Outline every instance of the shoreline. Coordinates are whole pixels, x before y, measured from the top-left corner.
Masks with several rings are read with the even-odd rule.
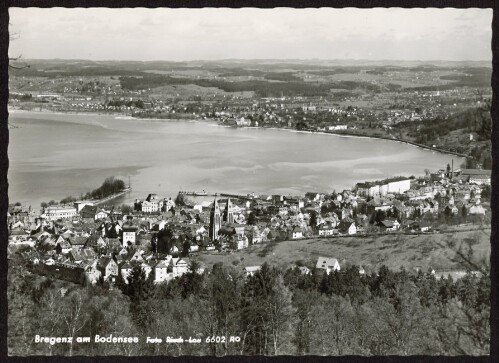
[[[54,111],[46,109],[38,110],[7,109],[9,114],[31,114],[29,113],[38,114],[44,114],[65,115],[86,116],[90,116],[94,115],[99,116],[112,116],[116,119],[137,120],[162,121],[179,121],[200,122],[207,120],[201,120],[182,118],[150,118],[136,117],[124,114],[117,112],[106,113],[89,111],[90,112],[66,111]],[[217,121],[213,121],[214,123]]]
[[[136,119],[135,117],[124,115],[121,113],[113,113],[89,112],[55,111],[50,110],[46,109],[38,110],[34,110],[12,109],[8,109],[9,115],[18,113],[21,114],[35,113],[36,114],[45,114],[68,115],[73,115],[88,116],[92,115],[103,116],[120,116],[124,118]]]
[[[455,155],[464,158],[468,157],[468,155],[442,149],[436,148],[431,147],[426,145],[416,143],[408,140],[396,139],[386,137],[378,136],[373,136],[361,135],[350,133],[341,133],[322,131],[298,130],[288,128],[266,127],[255,127],[257,126],[241,127],[235,126],[235,128],[256,129],[267,129],[300,133],[314,134],[331,135],[347,138],[361,138],[382,140],[389,141],[398,142],[407,144],[423,149],[444,154]],[[220,125],[218,126],[225,127],[234,127],[229,125]]]
[[[350,134],[330,133],[336,135],[348,137],[353,137],[366,138],[384,140],[397,142],[404,143],[420,148],[440,153],[453,155],[465,158],[469,156],[468,155],[442,149],[438,148],[434,148],[430,146],[419,144],[415,142],[407,140],[397,139],[379,136],[366,136],[362,135]]]
[[[350,133],[342,133],[322,131],[298,130],[287,128],[251,126],[244,127],[228,125],[224,125],[214,119],[202,119],[198,120],[192,119],[190,120],[181,118],[177,119],[155,118],[143,118],[124,115],[120,113],[81,112],[73,112],[69,111],[65,112],[59,112],[45,109],[41,110],[29,110],[9,109],[8,113],[34,113],[41,114],[45,113],[49,114],[91,116],[91,115],[106,116],[115,116],[115,118],[120,118],[134,120],[172,121],[182,121],[205,122],[209,122],[221,127],[225,127],[243,129],[267,129],[300,133],[315,134],[331,135],[348,138],[365,138],[369,139],[390,141],[403,143],[417,147],[429,151],[466,158],[468,157],[468,155],[420,144],[409,140],[396,139],[380,136],[373,136],[361,135]]]

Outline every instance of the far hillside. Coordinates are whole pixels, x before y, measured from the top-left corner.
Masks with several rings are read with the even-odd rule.
[[[312,61],[291,62],[255,61],[143,62],[111,62],[39,60],[25,60],[31,67],[10,70],[12,76],[29,77],[51,80],[73,77],[89,78],[94,77],[112,77],[119,80],[121,88],[126,91],[148,90],[168,86],[193,85],[208,89],[215,88],[228,92],[253,92],[260,97],[325,97],[331,94],[331,90],[357,91],[376,94],[387,92],[452,90],[463,87],[490,87],[491,69],[480,64],[464,64],[457,62],[449,64],[391,64],[383,65],[372,63],[345,65],[332,62],[319,63]]]
[[[490,104],[485,104],[484,106],[473,108],[445,119],[439,118],[417,122],[401,122],[393,127],[393,134],[399,138],[430,146],[434,146],[451,151],[470,155],[467,160],[465,167],[470,168],[480,167],[486,169],[491,169],[492,165],[491,150],[491,131],[492,121],[490,113]]]

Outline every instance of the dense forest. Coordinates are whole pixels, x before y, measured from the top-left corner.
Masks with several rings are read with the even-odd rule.
[[[254,91],[258,97],[302,96],[310,97],[319,96],[327,96],[331,89],[340,89],[349,90],[362,89],[371,92],[378,93],[385,89],[389,91],[393,91],[401,88],[398,85],[390,84],[384,87],[367,82],[351,81],[339,81],[323,83],[315,82],[306,82],[295,76],[290,72],[283,72],[279,73],[268,73],[264,75],[265,80],[235,81],[226,81],[211,79],[196,79],[158,75],[146,75],[142,77],[119,77],[121,87],[125,90],[136,90],[152,88],[170,85],[183,85],[192,84],[203,87],[213,87],[218,88],[227,92],[233,92]],[[277,81],[279,82],[272,82],[267,80]]]
[[[452,81],[446,84],[435,86],[426,86],[409,88],[412,91],[440,91],[457,89],[455,87],[490,87],[491,83],[492,69],[487,67],[466,67],[459,70],[464,74],[443,75],[439,77],[442,80]],[[436,69],[430,67],[425,70],[421,68],[417,69],[419,71],[432,71]],[[448,69],[452,71],[456,69]]]
[[[154,75],[140,77],[120,77],[121,87],[126,90],[134,90],[145,89],[169,85],[181,85],[192,84],[203,87],[213,87],[218,88],[227,92],[233,92],[254,91],[260,97],[268,97],[293,96],[298,95],[311,97],[314,96],[326,96],[329,92],[332,86],[327,84],[313,84],[302,82],[291,81],[279,82],[273,82],[257,80],[251,81],[240,81],[228,82],[219,80],[205,79],[195,79]],[[272,79],[278,78],[273,74]]]
[[[101,280],[96,286],[80,286],[30,274],[25,266],[9,263],[8,287],[9,311],[8,348],[11,355],[275,355],[351,355],[433,355],[483,355],[489,352],[490,279],[486,269],[479,275],[470,273],[455,282],[451,278],[438,280],[430,273],[414,273],[403,270],[395,272],[381,266],[377,274],[360,274],[357,265],[327,275],[313,268],[310,274],[301,274],[299,261],[296,266],[285,271],[266,264],[252,276],[245,276],[241,269],[219,264],[201,274],[196,273],[197,266],[193,263],[191,271],[167,284],[155,285],[139,266],[133,267],[126,285],[119,279],[113,288]],[[36,335],[45,336],[92,337],[91,343],[53,344],[33,342]],[[103,336],[139,337],[140,343],[94,343],[96,334]],[[201,344],[164,344],[165,336],[201,338]],[[163,338],[162,344],[145,344],[146,337]],[[239,342],[229,342],[230,336],[239,336]],[[227,338],[216,341],[216,336]]]

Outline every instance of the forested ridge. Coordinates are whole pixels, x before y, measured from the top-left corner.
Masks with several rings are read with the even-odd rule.
[[[126,90],[137,90],[172,85],[183,85],[192,84],[203,87],[213,87],[218,88],[227,92],[233,92],[254,91],[259,97],[272,97],[297,95],[308,96],[324,96],[328,94],[333,85],[326,84],[309,84],[302,82],[298,82],[281,77],[280,80],[287,80],[284,82],[270,82],[262,80],[252,80],[229,82],[213,79],[194,79],[156,75],[149,75],[142,77],[120,77],[120,83],[122,88]],[[271,79],[278,78],[273,75]]]
[[[254,355],[351,355],[443,355],[482,355],[489,353],[490,278],[484,269],[482,276],[470,273],[460,280],[444,279],[438,280],[430,273],[391,270],[382,266],[377,274],[361,275],[357,266],[351,266],[340,272],[325,274],[313,268],[311,274],[303,275],[297,267],[283,271],[266,264],[253,276],[246,277],[240,269],[219,264],[201,274],[192,271],[166,284],[155,285],[138,265],[130,273],[128,286],[119,279],[113,288],[103,281],[94,286],[65,285],[61,290],[61,282],[30,274],[24,266],[10,264],[8,279],[9,319],[8,339],[9,355]],[[33,343],[36,334],[43,336],[92,336],[92,343],[55,344]],[[201,338],[201,344],[145,344],[146,337],[165,337]],[[96,334],[103,336],[139,337],[140,343],[94,343],[93,338]],[[206,343],[206,337],[225,336],[228,340],[218,343]],[[240,343],[228,343],[229,336],[240,336]],[[191,269],[196,270],[195,262]]]
[[[491,141],[492,119],[490,113],[490,104],[486,102],[483,106],[473,108],[445,119],[441,118],[416,122],[403,122],[399,123],[393,127],[394,132],[399,138],[430,146],[435,144],[444,149],[455,152],[463,153],[468,155],[464,167],[469,168],[475,168],[479,165],[485,169],[491,169],[492,165],[491,148],[490,139]],[[474,136],[470,141],[470,134]]]

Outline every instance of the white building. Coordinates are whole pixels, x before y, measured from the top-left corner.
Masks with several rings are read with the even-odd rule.
[[[239,118],[236,118],[236,124],[239,126],[249,126],[251,125],[251,121],[248,119],[246,119],[243,117]]]
[[[384,195],[392,193],[400,194],[410,189],[410,179],[403,179],[405,180],[392,181],[387,184],[387,193],[382,195]]]
[[[144,202],[141,202],[141,211],[145,213],[157,212],[158,210],[158,205],[159,204],[146,201],[142,201]]]
[[[180,276],[188,272],[189,267],[187,263],[184,259],[180,258],[172,258],[170,261],[171,269],[172,267],[172,272],[174,277]]]
[[[261,266],[247,266],[249,267],[245,267],[244,270],[246,274],[246,276],[252,276],[257,272],[261,270]]]
[[[481,215],[485,215],[486,212],[484,208],[480,205],[474,205],[469,208],[469,214],[474,215],[478,214]]]
[[[306,112],[315,112],[317,109],[318,108],[314,105],[303,105],[302,108],[303,111]]]
[[[127,246],[129,241],[132,245],[135,245],[136,241],[136,239],[137,227],[130,224],[124,224],[122,228],[123,234],[122,238],[122,242],[123,246]]]
[[[400,194],[410,190],[410,179],[406,178],[407,179],[398,180],[398,178],[395,180],[387,180],[383,182],[377,182],[357,183],[357,192],[359,196],[368,196],[372,197],[377,196],[384,196],[388,194]]]
[[[45,207],[44,212],[45,218],[49,220],[67,219],[70,218],[77,216],[77,210],[75,207],[59,206],[50,206],[46,208]]]
[[[334,235],[335,228],[330,225],[326,224],[323,224],[319,229],[319,236],[329,236]]]
[[[294,227],[292,231],[292,239],[298,239],[303,238],[303,231],[302,229],[298,227]]]
[[[135,209],[138,210],[142,211],[144,213],[152,213],[157,212],[163,210],[163,208],[167,200],[161,199],[160,200],[156,194],[149,194],[146,199],[142,201],[142,200],[137,199],[135,203]]]
[[[170,259],[159,261],[154,268],[154,281],[155,283],[159,283],[170,280],[172,276],[173,275],[168,273],[168,267],[170,262]]]
[[[490,185],[491,183],[491,170],[471,169],[463,169],[461,173],[463,179],[468,181],[468,182],[472,184],[483,185]]]
[[[316,266],[316,268],[325,270],[327,274],[334,271],[340,271],[340,266],[338,260],[335,258],[319,257]]]
[[[233,236],[229,244],[233,250],[241,250],[246,248],[249,246],[249,242],[248,238],[244,235],[238,234],[240,235],[234,236]]]
[[[127,279],[132,270],[132,268],[131,264],[127,261],[125,261],[120,267],[120,273],[125,283],[128,283]]]
[[[163,208],[162,206],[163,211],[168,212],[173,208],[175,208],[176,205],[174,201],[170,199],[164,199],[163,202]]]
[[[334,126],[329,126],[328,129],[330,131],[343,130],[347,130],[347,125],[336,125]]]

